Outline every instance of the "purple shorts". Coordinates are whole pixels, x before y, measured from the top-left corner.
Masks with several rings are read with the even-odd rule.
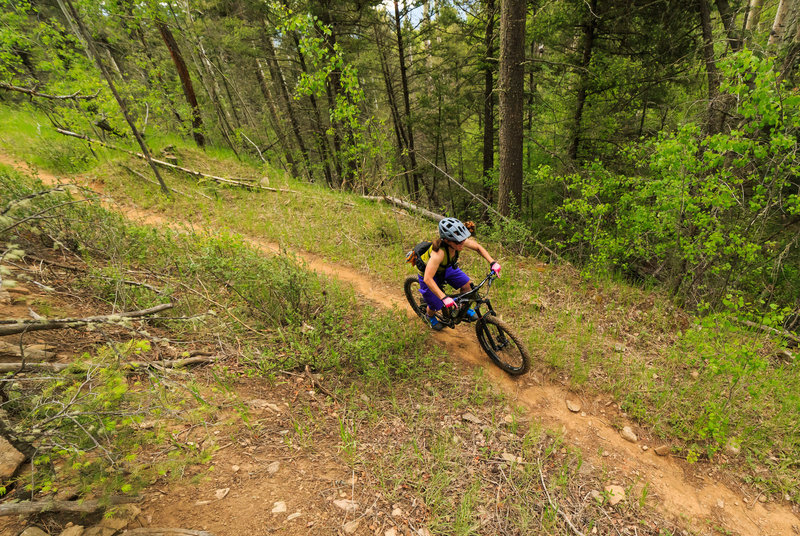
[[[435,282],[441,290],[445,282],[455,289],[460,289],[468,283],[471,279],[459,268],[447,267],[444,274],[438,273],[433,277]],[[432,291],[428,287],[425,283],[422,274],[419,277],[420,288],[419,290],[428,306],[435,311],[441,310],[444,306],[442,300]]]

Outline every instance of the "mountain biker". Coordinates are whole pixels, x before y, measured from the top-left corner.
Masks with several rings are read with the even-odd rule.
[[[459,219],[447,217],[441,220],[438,226],[439,238],[434,240],[426,251],[419,256],[424,265],[424,271],[420,269],[419,281],[421,293],[427,305],[427,319],[433,330],[441,330],[445,326],[433,315],[444,307],[450,308],[456,305],[453,299],[446,296],[442,288],[445,282],[463,293],[472,289],[472,281],[457,265],[459,254],[465,248],[478,252],[488,262],[492,271],[499,275],[501,267],[483,247],[471,236],[474,232],[475,226],[472,222],[462,223]],[[477,321],[477,315],[471,307],[466,313],[465,320],[470,321]]]

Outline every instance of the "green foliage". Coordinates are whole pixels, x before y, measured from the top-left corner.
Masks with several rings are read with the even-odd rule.
[[[632,148],[629,156],[647,166],[641,175],[626,175],[613,172],[597,161],[580,173],[566,178],[572,195],[552,218],[570,232],[570,242],[587,249],[590,269],[611,270],[651,275],[665,281],[690,304],[706,301],[717,307],[730,289],[756,296],[765,288],[771,289],[764,297],[784,304],[792,302],[798,282],[795,269],[798,253],[795,228],[800,211],[800,187],[795,180],[798,168],[796,134],[800,125],[800,97],[779,80],[771,59],[762,59],[745,50],[720,64],[727,81],[720,89],[737,100],[741,128],[708,136],[697,126],[689,122],[673,134],[662,134],[658,140]]]
[[[160,426],[142,425],[146,420],[176,418],[205,410],[201,407],[192,409],[183,392],[170,389],[155,376],[148,377],[146,383],[132,380],[121,367],[120,357],[127,358],[149,350],[149,342],[132,340],[127,343],[101,349],[96,356],[86,354],[65,371],[50,378],[41,378],[33,389],[22,380],[12,387],[11,402],[3,407],[14,419],[14,428],[25,441],[36,444],[37,452],[34,462],[35,473],[26,487],[37,494],[57,491],[59,485],[74,485],[83,493],[90,492],[102,496],[118,493],[134,493],[144,486],[155,471],[150,457],[139,459],[145,448],[165,442],[164,430]]]

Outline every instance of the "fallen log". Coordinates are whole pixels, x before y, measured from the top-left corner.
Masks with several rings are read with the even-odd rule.
[[[112,496],[106,501],[91,500],[81,501],[58,501],[54,500],[34,501],[27,501],[5,504],[0,504],[0,516],[19,515],[28,515],[46,512],[59,512],[92,513],[107,509],[108,507],[117,505],[135,503],[140,501],[141,497],[119,496]]]
[[[136,318],[155,314],[162,311],[173,307],[173,303],[169,303],[142,310],[125,312],[108,315],[83,318],[71,318],[47,320],[48,319],[34,320],[20,319],[4,320],[0,320],[0,336],[10,335],[34,331],[80,327],[92,323],[104,323],[113,322],[123,318]]]
[[[0,341],[0,357],[24,358],[24,359],[38,362],[47,361],[56,357],[56,353],[52,351],[54,347],[42,345],[30,345],[21,347],[19,344],[12,344]]]
[[[194,357],[174,360],[150,361],[134,361],[121,363],[121,368],[128,370],[134,370],[138,368],[145,368],[150,367],[167,369],[184,367],[189,365],[214,363],[217,358],[209,357]],[[88,368],[88,363],[85,367],[81,364],[77,366],[73,363],[24,363],[18,362],[16,363],[0,363],[0,373],[12,372],[33,371],[59,372],[71,367],[81,370]]]
[[[183,172],[196,177],[200,177],[211,180],[222,184],[244,188],[250,190],[261,190],[268,191],[298,193],[289,189],[280,189],[247,183],[244,179],[235,180],[203,173],[156,159],[151,159],[153,163],[159,166]],[[144,155],[98,140],[90,138],[87,136],[62,129],[56,128],[55,130],[61,134],[77,138],[92,143],[115,150],[123,152],[141,159],[147,159]]]
[[[800,344],[800,336],[794,334],[794,333],[784,330],[777,329],[772,327],[763,325],[747,320],[737,320],[737,322],[748,327],[752,328],[785,338],[793,342],[793,346]]]

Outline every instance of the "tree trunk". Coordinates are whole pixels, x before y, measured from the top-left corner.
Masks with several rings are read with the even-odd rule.
[[[109,72],[103,63],[92,41],[90,33],[83,23],[77,11],[70,0],[58,0],[59,5],[67,21],[73,26],[73,30],[82,40],[86,47],[87,54],[92,58],[106,80],[112,93],[142,150],[144,155],[155,175],[164,194],[170,197],[170,192],[152,159],[148,148],[137,128],[128,110],[127,104],[117,90]]]
[[[735,22],[736,15],[731,9],[728,0],[715,0],[718,11],[727,35],[728,43],[732,51],[735,52],[739,50],[741,46],[741,40],[736,29]]]
[[[769,37],[768,44],[773,45],[780,44],[783,40],[785,29],[787,16],[789,12],[791,3],[790,0],[780,0],[772,28]]]
[[[762,5],[762,0],[750,0],[747,18],[745,25],[745,30],[752,32],[755,31],[759,22],[761,13]]]
[[[708,0],[697,0],[703,39],[703,53],[706,67],[708,86],[708,115],[705,130],[708,135],[715,134],[721,130],[721,114],[718,110],[717,102],[719,94],[720,76],[716,64],[714,50],[713,38]]]
[[[337,186],[338,177],[334,177],[330,168],[330,152],[328,147],[327,130],[322,120],[318,104],[315,96],[312,91],[309,97],[315,125],[314,131],[317,150],[319,153],[324,176],[328,185],[332,187]],[[296,32],[289,32],[294,42],[297,53],[298,61],[302,71],[308,74],[308,69],[302,49],[299,37]]]
[[[491,205],[493,198],[493,189],[489,186],[491,177],[490,176],[494,166],[494,72],[496,67],[494,57],[495,52],[494,43],[495,7],[495,0],[487,0],[486,5],[487,20],[484,39],[485,54],[484,65],[484,99],[483,122],[483,195]]]
[[[419,198],[419,184],[420,180],[418,172],[413,132],[413,123],[411,114],[410,101],[404,46],[402,35],[401,20],[399,11],[398,0],[394,0],[395,24],[395,29],[398,46],[399,61],[401,76],[401,81],[405,113],[405,126],[408,152],[408,156],[410,161],[414,191],[412,195],[415,200]]]
[[[403,155],[407,147],[407,142],[404,131],[390,72],[387,59],[384,53],[383,43],[377,23],[373,28],[383,76],[387,93],[387,97],[392,117],[393,128],[397,142],[397,160],[402,164],[404,171],[404,180],[408,194],[413,197],[416,190],[412,187],[411,180],[411,175],[412,171]]]
[[[583,53],[580,68],[578,87],[576,102],[572,123],[572,131],[570,143],[568,151],[568,156],[573,162],[577,161],[581,135],[581,130],[582,116],[584,109],[589,81],[590,72],[589,72],[597,24],[597,0],[592,0],[584,28]]]
[[[292,175],[296,178],[300,177],[299,171],[294,160],[289,142],[281,121],[280,121],[273,97],[266,80],[260,60],[257,57],[254,61],[255,65],[255,70],[261,91],[267,105],[270,117],[290,171]]]
[[[181,82],[185,98],[192,110],[192,130],[193,136],[198,147],[204,148],[205,144],[205,139],[202,133],[202,117],[189,72],[174,36],[168,26],[162,21],[157,20],[156,25],[169,51]]]
[[[314,180],[311,163],[308,151],[300,130],[299,122],[281,69],[276,57],[274,46],[270,37],[267,33],[262,22],[262,40],[267,58],[267,62],[273,82],[277,85],[288,114],[289,120],[304,162],[309,179],[313,182]]]
[[[500,44],[499,107],[500,118],[499,141],[500,173],[498,200],[499,213],[506,217],[520,210],[522,201],[523,123],[525,34],[526,4],[525,0],[504,0],[501,5]]]

